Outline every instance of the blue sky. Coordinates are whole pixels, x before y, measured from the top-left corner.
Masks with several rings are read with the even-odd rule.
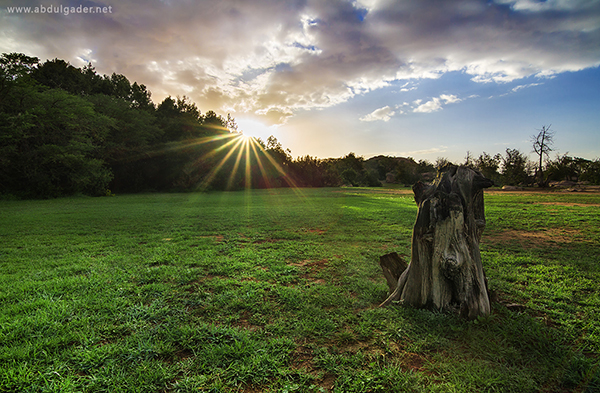
[[[339,157],[352,151],[367,158],[377,155],[409,156],[432,161],[441,156],[460,163],[469,150],[474,157],[485,151],[493,155],[514,147],[530,154],[530,138],[540,127],[551,124],[555,134],[554,152],[592,159],[600,156],[600,0],[420,0],[301,0],[211,1],[193,2],[174,0],[73,1],[55,2],[53,6],[111,6],[111,13],[82,14],[34,13],[34,8],[45,2],[0,0],[0,52],[21,52],[44,59],[62,58],[79,67],[91,61],[100,74],[121,73],[151,89],[156,104],[169,95],[190,97],[202,111],[213,110],[224,115],[231,112],[245,133],[265,139],[272,134],[296,156]],[[8,10],[13,6],[33,7],[29,13]]]
[[[468,151],[476,157],[484,151],[491,154],[504,153],[507,148],[516,148],[527,154],[532,150],[530,138],[545,124],[555,131],[553,159],[559,153],[591,159],[600,157],[600,68],[591,68],[583,71],[563,73],[552,78],[531,77],[501,84],[473,82],[469,76],[459,72],[452,72],[434,80],[427,79],[413,83],[414,90],[401,92],[404,82],[359,96],[337,106],[321,110],[300,112],[285,125],[264,128],[262,123],[251,123],[251,131],[264,139],[273,133],[286,146],[295,146],[291,153],[295,156],[312,155],[322,157],[337,157],[354,152],[367,158],[378,155],[404,156],[433,161],[439,156],[461,163]],[[416,99],[426,103],[445,95],[454,95],[461,101],[450,103],[440,100],[440,109],[430,112],[414,112]],[[388,120],[359,121],[370,113],[388,106],[395,112]]]

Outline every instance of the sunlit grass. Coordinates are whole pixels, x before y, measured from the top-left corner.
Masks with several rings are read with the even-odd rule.
[[[78,197],[40,201],[0,201],[0,391],[181,392],[189,391],[256,392],[388,392],[403,391],[510,392],[597,391],[600,380],[598,357],[600,353],[598,268],[600,217],[597,213],[599,197],[594,195],[519,196],[501,195],[486,196],[487,226],[483,236],[482,256],[491,289],[498,294],[491,316],[467,323],[453,315],[406,308],[376,308],[388,292],[377,258],[391,250],[409,256],[411,232],[417,210],[412,195],[395,190],[343,189],[302,189],[302,197],[290,189],[244,190],[237,192],[119,195],[110,199]],[[542,244],[513,242],[505,233],[516,230],[545,234]],[[242,145],[229,158],[238,161],[237,171],[244,173],[251,144]],[[577,236],[552,237],[556,230],[578,228]],[[525,306],[520,312],[507,308],[511,302]],[[560,206],[535,202],[562,202]]]

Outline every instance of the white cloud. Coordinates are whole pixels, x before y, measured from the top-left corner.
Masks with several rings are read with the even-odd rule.
[[[540,12],[543,11],[561,11],[592,7],[594,2],[595,1],[583,0],[547,0],[543,1],[537,0],[496,0],[495,2],[499,4],[509,4],[513,10],[520,11]]]
[[[430,113],[438,111],[443,109],[443,105],[461,102],[462,100],[455,95],[442,94],[438,97],[432,98],[431,100],[421,104],[422,100],[418,100],[414,101],[416,108],[414,108],[413,112],[420,113]]]
[[[515,92],[516,92],[522,89],[523,89],[527,88],[541,85],[543,83],[532,83],[524,85],[519,85],[515,87],[510,91]]]
[[[416,102],[421,100],[419,100],[415,101],[415,104],[419,105],[413,110],[413,111],[417,113],[430,113],[438,111],[442,109],[442,104],[440,98],[436,97],[420,105]]]
[[[395,113],[393,109],[388,106],[386,106],[375,110],[369,114],[360,118],[359,120],[367,122],[376,121],[381,121],[388,122]]]
[[[456,96],[457,95],[453,95],[442,94],[439,98],[444,101],[445,101],[446,104],[455,103],[457,103],[461,101],[463,101]]]
[[[93,58],[96,69],[103,74],[122,73],[132,81],[143,83],[152,91],[154,100],[185,93],[203,110],[234,110],[240,115],[264,116],[280,123],[302,110],[326,108],[345,102],[356,96],[387,87],[398,81],[406,82],[399,89],[404,93],[413,90],[415,81],[425,78],[439,78],[447,72],[460,71],[470,75],[475,82],[505,83],[532,76],[545,78],[567,71],[576,71],[600,65],[600,2],[581,0],[498,0],[491,2],[464,0],[442,2],[431,0],[413,1],[365,0],[330,2],[311,0],[303,1],[257,0],[252,2],[209,0],[198,2],[151,2],[141,7],[139,0],[122,0],[110,15],[10,15],[0,11],[0,52],[23,51],[43,59],[62,58],[76,65]],[[455,96],[441,95],[426,102],[413,102],[415,112],[433,112],[460,100]],[[22,0],[19,6],[40,5],[37,0]]]
[[[442,146],[444,145],[437,147],[428,149],[409,151],[399,152],[398,155],[406,157],[415,156],[421,156],[431,154],[435,154],[447,152],[448,146]]]

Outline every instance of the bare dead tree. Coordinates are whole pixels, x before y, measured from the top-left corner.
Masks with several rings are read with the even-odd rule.
[[[532,135],[531,140],[533,144],[533,150],[539,157],[539,161],[537,170],[538,180],[538,187],[544,187],[547,185],[544,177],[543,170],[543,160],[544,156],[548,157],[550,151],[552,151],[553,139],[555,133],[550,129],[551,125],[541,127],[537,135]]]
[[[409,267],[396,255],[386,255],[381,258],[380,263],[390,289],[390,294],[381,307],[396,302],[420,308],[428,308],[440,310],[458,310],[461,316],[470,319],[490,314],[490,302],[479,249],[479,243],[485,225],[483,189],[492,186],[493,182],[483,176],[480,172],[464,166],[447,165],[441,169],[433,183],[429,186],[419,182],[413,187],[415,200],[418,206],[417,218],[413,228],[411,258]]]
[[[475,162],[475,161],[470,151],[467,151],[465,157],[465,161],[464,165],[468,167],[473,167]]]

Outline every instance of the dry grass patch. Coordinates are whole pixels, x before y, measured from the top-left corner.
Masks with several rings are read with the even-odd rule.
[[[502,231],[484,232],[482,243],[501,246],[516,243],[525,248],[544,248],[559,247],[560,245],[573,242],[576,237],[578,241],[582,241],[582,230],[562,228],[548,228],[540,231],[534,231],[512,230]]]
[[[302,268],[303,273],[298,276],[301,278],[306,279],[318,284],[324,284],[325,280],[314,277],[318,274],[328,266],[328,259],[324,259],[317,261],[308,260],[308,259],[297,262],[288,263],[288,265]]]
[[[600,204],[596,204],[578,203],[558,202],[535,202],[533,203],[544,205],[558,206],[575,207],[600,207]]]

